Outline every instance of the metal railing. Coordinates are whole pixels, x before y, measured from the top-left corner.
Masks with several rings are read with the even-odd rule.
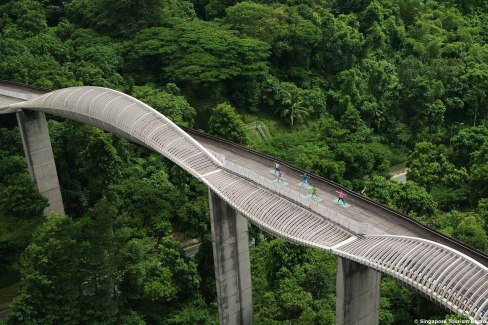
[[[213,150],[209,149],[207,150],[219,161],[223,164],[224,164],[225,160],[225,155],[219,153]]]
[[[231,172],[247,179],[269,190],[289,199],[298,204],[339,225],[356,234],[363,235],[370,235],[374,234],[379,235],[383,235],[387,233],[365,222],[359,222],[352,219],[329,208],[310,198],[305,194],[291,188],[278,185],[277,183],[251,170],[240,165],[225,159],[225,156],[221,154],[215,154],[216,158],[223,163],[225,169]]]
[[[28,100],[28,96],[26,94],[14,91],[4,89],[0,89],[0,95],[23,100]]]

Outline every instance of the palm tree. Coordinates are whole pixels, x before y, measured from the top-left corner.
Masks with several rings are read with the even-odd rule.
[[[311,114],[310,108],[304,105],[304,101],[301,95],[297,92],[288,92],[288,100],[284,101],[285,107],[281,113],[281,117],[287,119],[291,127],[294,127],[295,121],[298,123],[302,122]]]

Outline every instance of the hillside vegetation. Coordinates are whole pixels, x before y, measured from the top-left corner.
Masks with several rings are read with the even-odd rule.
[[[51,89],[80,85],[95,85],[124,91],[148,104],[182,126],[193,127],[273,155],[328,178],[413,217],[480,250],[488,253],[488,4],[480,0],[192,0],[6,0],[0,6],[0,79]],[[41,217],[47,201],[38,194],[28,174],[15,117],[0,115],[0,270],[2,287],[10,287],[20,277],[20,289],[5,324],[216,324],[218,320],[206,188],[169,161],[103,131],[51,116],[49,126],[67,216]],[[257,244],[251,251],[255,324],[335,324],[335,256],[289,244],[250,227]],[[414,320],[453,317],[386,277],[382,282],[381,324],[412,324]],[[176,238],[197,238],[203,243],[195,260],[184,257]],[[407,183],[401,184],[389,179],[391,166],[400,164],[408,166]]]

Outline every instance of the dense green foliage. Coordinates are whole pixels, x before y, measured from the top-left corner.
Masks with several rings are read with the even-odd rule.
[[[77,85],[96,85],[126,91],[182,125],[196,128],[281,158],[366,195],[484,251],[488,251],[488,4],[478,0],[320,0],[314,1],[142,0],[11,0],[0,3],[0,78],[53,89]],[[44,323],[211,324],[216,322],[215,291],[206,189],[179,168],[143,149],[102,131],[58,118],[48,120],[67,216],[41,217],[47,202],[37,192],[28,175],[15,120],[0,115],[0,272],[22,272],[21,292],[14,304],[8,323]],[[330,256],[269,238],[252,227],[251,232],[258,245],[251,251],[256,323],[328,324],[334,322],[334,259]],[[381,324],[410,324],[415,318],[444,317],[441,310],[426,311],[428,303],[387,278],[382,285]],[[203,243],[194,261],[184,258],[175,238],[196,238]],[[405,185],[389,179],[390,167],[403,163],[409,168]]]
[[[234,108],[227,103],[223,103],[218,105],[212,109],[210,118],[208,124],[209,133],[218,136],[222,138],[226,138],[236,143],[243,144],[247,144],[248,141],[246,131],[246,126],[239,115],[237,113]]]
[[[42,217],[43,209],[48,206],[47,200],[38,194],[36,187],[31,181],[28,173],[27,166],[23,153],[19,132],[15,129],[0,128],[0,232],[0,260],[3,262],[0,266],[0,271],[6,271],[7,266],[18,257],[18,252],[25,248],[31,239],[33,229],[42,222]]]
[[[253,296],[255,308],[255,318],[257,324],[279,324],[287,320],[293,320],[300,324],[331,324],[335,323],[335,257],[315,250],[310,250],[275,239],[263,243],[255,248],[252,257]]]
[[[42,210],[47,204],[34,188],[27,173],[17,129],[2,128],[2,138],[11,142],[2,142],[2,195],[0,204],[2,272],[17,259],[21,269],[21,290],[13,305],[6,324],[119,323],[216,324],[215,292],[207,289],[212,286],[213,270],[201,272],[197,263],[185,257],[176,238],[177,234],[200,237],[202,241],[208,239],[208,204],[205,199],[206,189],[179,169],[161,158],[100,130],[68,121],[49,121],[54,153],[61,172],[59,176],[68,213],[71,217],[52,214],[46,219],[42,217]],[[211,252],[202,250],[199,257],[202,261],[211,260]],[[25,248],[20,258],[19,253]]]

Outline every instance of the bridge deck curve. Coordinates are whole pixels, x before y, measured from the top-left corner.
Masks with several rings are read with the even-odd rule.
[[[13,112],[19,109],[32,109],[72,119],[101,128],[147,147],[167,157],[209,186],[216,193],[254,223],[273,234],[298,244],[319,248],[359,262],[408,284],[449,309],[466,315],[476,322],[486,321],[488,317],[488,267],[462,253],[444,245],[425,239],[401,236],[369,235],[363,236],[350,229],[357,229],[357,222],[353,220],[345,225],[351,225],[349,229],[333,220],[328,220],[311,209],[299,198],[290,197],[285,192],[267,187],[267,182],[253,181],[250,171],[242,175],[225,167],[225,163],[216,158],[204,147],[168,119],[147,105],[129,96],[114,90],[96,87],[76,87],[58,90],[44,95],[22,95],[22,89],[16,94],[11,88],[6,91],[0,86],[0,104],[0,113]],[[23,100],[12,104],[12,99]]]
[[[433,229],[421,224],[417,221],[396,211],[390,209],[350,191],[319,176],[314,175],[308,171],[302,170],[276,158],[268,156],[218,138],[185,128],[189,134],[210,151],[225,156],[225,160],[244,166],[269,179],[274,179],[273,175],[269,174],[269,170],[273,168],[275,160],[281,163],[285,173],[285,180],[289,183],[288,187],[301,193],[307,193],[307,190],[298,185],[304,172],[309,174],[309,182],[313,182],[318,189],[318,194],[325,200],[319,204],[338,211],[344,216],[358,222],[367,222],[383,234],[414,237],[428,239],[453,248],[469,256],[483,265],[488,266],[488,256],[484,253],[477,250],[459,241],[440,233]],[[342,189],[347,193],[346,202],[350,203],[351,207],[346,209],[338,206],[333,202],[338,189]]]

